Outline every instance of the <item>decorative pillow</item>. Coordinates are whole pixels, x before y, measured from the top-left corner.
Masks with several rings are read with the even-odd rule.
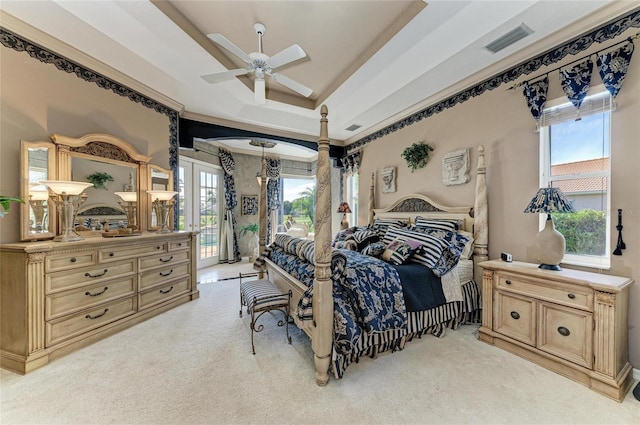
[[[357,245],[357,250],[360,251],[365,247],[371,243],[379,241],[379,236],[377,232],[373,230],[367,229],[365,230],[360,230],[356,231],[353,235],[353,239]]]
[[[378,258],[382,255],[386,248],[385,244],[381,242],[374,242],[364,247],[361,251],[361,253],[367,255]]]
[[[354,226],[340,231],[336,235],[333,241],[332,246],[335,246],[336,242],[343,241],[354,238],[353,237],[353,236],[357,229],[358,228]]]
[[[314,253],[315,245],[314,241],[309,240],[305,240],[305,241],[298,244],[297,249],[297,253],[296,253],[299,258],[303,259],[308,262],[313,264],[315,261],[315,257]]]
[[[382,255],[382,259],[394,265],[400,265],[406,263],[421,245],[419,242],[410,240],[403,241],[397,238],[388,245]]]
[[[464,245],[464,249],[460,255],[460,259],[466,260],[471,258],[473,254],[474,248],[474,242],[473,233],[460,230],[458,229],[457,233],[462,236],[467,238],[467,242]]]
[[[450,241],[447,247],[443,251],[441,256],[432,270],[436,276],[441,276],[449,271],[456,266],[465,247],[468,238],[457,233],[448,232],[448,236],[451,235]]]
[[[358,246],[356,242],[352,239],[348,239],[348,240],[334,242],[333,247],[337,249],[346,249],[354,251],[358,251]]]
[[[450,219],[435,219],[418,216],[416,218],[415,226],[419,227],[436,229],[454,232],[458,229],[458,220]]]
[[[373,230],[377,231],[379,235],[380,239],[382,239],[386,233],[389,228],[397,228],[406,227],[409,222],[397,219],[374,219]]]
[[[429,268],[433,268],[442,255],[443,251],[449,244],[445,241],[421,231],[412,231],[407,229],[391,228],[387,232],[383,241],[384,242],[391,243],[386,241],[391,237],[391,241],[396,238],[402,240],[412,240],[420,242],[422,245],[409,260],[423,265]]]

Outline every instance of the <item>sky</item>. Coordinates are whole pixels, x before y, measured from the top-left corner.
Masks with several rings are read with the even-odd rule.
[[[603,136],[602,125],[603,114],[595,114],[582,117],[581,121],[567,121],[551,126],[551,137],[553,141],[551,155],[551,165],[580,161],[604,157],[609,157],[610,143],[610,134],[608,130],[608,123],[606,126],[607,130]],[[603,137],[605,142],[603,147]]]
[[[301,179],[285,178],[284,182],[283,199],[286,201],[292,201],[300,197],[300,192],[302,192],[307,188],[313,187],[315,183],[315,179]]]

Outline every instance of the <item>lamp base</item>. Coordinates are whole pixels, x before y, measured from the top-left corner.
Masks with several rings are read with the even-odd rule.
[[[346,212],[343,216],[341,223],[341,230],[346,230],[349,226],[349,224],[346,217]]]
[[[557,271],[561,271],[562,269],[560,266],[556,265],[545,264],[541,264],[540,263],[539,268],[547,270]]]

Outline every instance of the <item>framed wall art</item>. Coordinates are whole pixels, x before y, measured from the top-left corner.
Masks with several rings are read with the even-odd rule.
[[[258,215],[258,195],[242,195],[241,200],[242,211],[242,215]]]
[[[396,167],[388,167],[383,169],[381,173],[382,181],[382,193],[391,193],[396,192]]]

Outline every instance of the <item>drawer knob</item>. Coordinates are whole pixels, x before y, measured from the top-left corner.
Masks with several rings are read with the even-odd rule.
[[[164,273],[160,272],[159,273],[160,276],[165,277],[171,275],[173,271],[173,269],[171,269],[168,273]]]
[[[570,332],[568,328],[561,326],[556,330],[563,336],[569,336],[570,334]]]
[[[160,258],[159,261],[163,263],[165,263],[170,262],[173,258],[173,256],[169,257],[171,258],[165,260],[165,259]]]
[[[171,286],[168,290],[164,291],[163,290],[159,290],[160,293],[162,294],[166,294],[170,293],[173,289],[175,287]]]
[[[115,255],[115,253],[114,252],[110,252],[109,255],[109,257],[114,257]]]
[[[73,263],[77,262],[77,259],[74,257],[73,256],[70,260],[71,263]]]
[[[108,272],[108,269],[104,269],[104,271],[95,275],[91,275],[89,272],[85,273],[85,276],[88,277],[95,278],[103,276]]]
[[[159,250],[161,249],[161,246],[157,246],[156,249]]]
[[[518,312],[514,311],[513,310],[510,314],[513,319],[518,320],[520,318],[520,314]]]
[[[576,297],[575,294],[571,293],[569,293],[568,296],[568,298],[573,299],[577,298]]]
[[[85,318],[90,319],[95,319],[99,318],[103,316],[107,313],[109,309],[107,308],[105,308],[105,309],[102,313],[95,316],[92,316],[89,314],[86,315]]]
[[[84,293],[86,294],[84,295],[93,297],[98,296],[104,294],[108,289],[108,287],[105,287],[102,291],[95,293],[91,293],[88,291]]]
[[[511,285],[511,281],[507,279],[506,281],[505,279],[505,283],[508,285]]]

